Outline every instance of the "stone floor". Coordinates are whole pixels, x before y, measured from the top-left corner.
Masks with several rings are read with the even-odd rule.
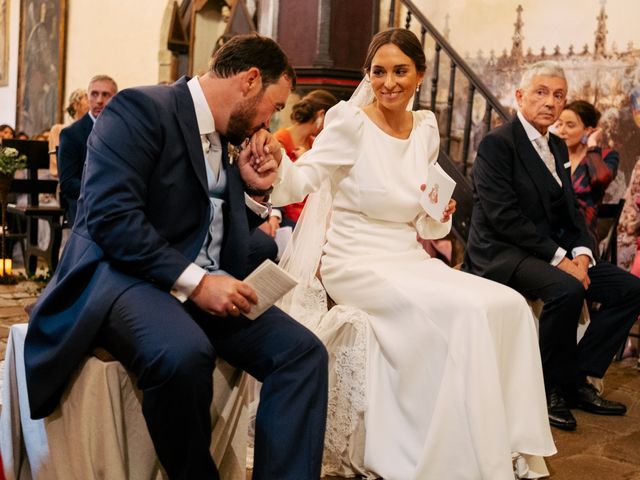
[[[552,429],[559,453],[547,461],[554,480],[640,480],[640,372],[636,367],[637,358],[629,358],[622,361],[613,363],[605,379],[606,397],[622,401],[628,406],[630,412],[624,417],[607,417],[592,415],[578,411],[574,412],[579,424],[577,432],[566,432]],[[24,310],[24,306],[35,301],[43,286],[38,282],[24,281],[16,285],[0,285],[0,359],[4,359],[7,337],[11,324],[28,321],[27,315]]]
[[[0,359],[4,359],[7,339],[10,327],[14,324],[28,322],[28,316],[24,309],[25,305],[35,302],[44,285],[39,282],[24,281],[14,285],[4,285],[0,284]]]

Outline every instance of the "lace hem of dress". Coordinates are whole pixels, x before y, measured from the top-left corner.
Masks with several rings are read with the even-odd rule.
[[[336,306],[322,318],[322,323],[326,323],[328,327],[325,332],[321,323],[318,334],[327,346],[330,353],[329,367],[331,376],[328,402],[327,423],[323,464],[323,475],[345,474],[350,472],[366,475],[364,468],[364,413],[367,405],[366,386],[366,367],[368,327],[368,318],[365,313],[352,307]],[[331,332],[332,338],[325,338],[325,333]]]

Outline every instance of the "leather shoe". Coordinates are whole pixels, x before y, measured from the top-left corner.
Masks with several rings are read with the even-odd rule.
[[[571,413],[565,400],[558,390],[557,388],[552,387],[547,396],[547,402],[548,414],[550,425],[563,430],[575,430],[577,426],[576,420]]]
[[[626,406],[620,402],[608,400],[601,397],[593,386],[589,384],[584,384],[577,389],[576,394],[576,408],[595,414],[606,415],[624,415],[627,410]]]

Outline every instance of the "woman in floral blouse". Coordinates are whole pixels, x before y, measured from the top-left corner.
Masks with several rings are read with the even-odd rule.
[[[619,161],[619,152],[599,146],[603,130],[597,127],[600,115],[593,105],[585,101],[579,100],[567,104],[556,125],[556,132],[567,144],[570,160],[569,165],[573,187],[580,208],[584,216],[587,227],[598,243],[597,226],[598,208],[602,201],[606,189],[616,175]]]

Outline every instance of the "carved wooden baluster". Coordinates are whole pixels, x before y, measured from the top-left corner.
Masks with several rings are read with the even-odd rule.
[[[410,27],[412,16],[412,12],[409,10],[408,10],[406,15],[405,24],[405,28],[407,29],[411,28]]]
[[[440,52],[442,48],[440,44],[436,42],[435,48],[434,63],[432,80],[431,95],[431,110],[436,114],[436,107],[437,93],[439,77]]]
[[[413,108],[413,110],[419,110],[420,108],[420,101],[422,90],[423,89],[422,85],[422,83],[416,92],[414,99]],[[427,30],[424,26],[421,26],[421,45],[424,52],[425,38]]]
[[[388,28],[393,28],[394,26],[395,12],[395,0],[391,0],[390,3],[389,9]]]
[[[444,149],[447,155],[450,155],[450,150],[453,114],[453,109],[455,90],[456,65],[452,58],[451,60],[449,89],[447,103],[447,120],[445,136]]]
[[[492,108],[488,101],[487,101],[485,113],[483,121],[484,123],[484,130],[483,135],[490,131],[491,127]]]
[[[467,177],[468,159],[470,138],[472,123],[473,104],[475,89],[474,85],[470,80],[468,89],[467,108],[465,118],[465,122],[463,138],[462,153],[462,161],[463,175]]]

